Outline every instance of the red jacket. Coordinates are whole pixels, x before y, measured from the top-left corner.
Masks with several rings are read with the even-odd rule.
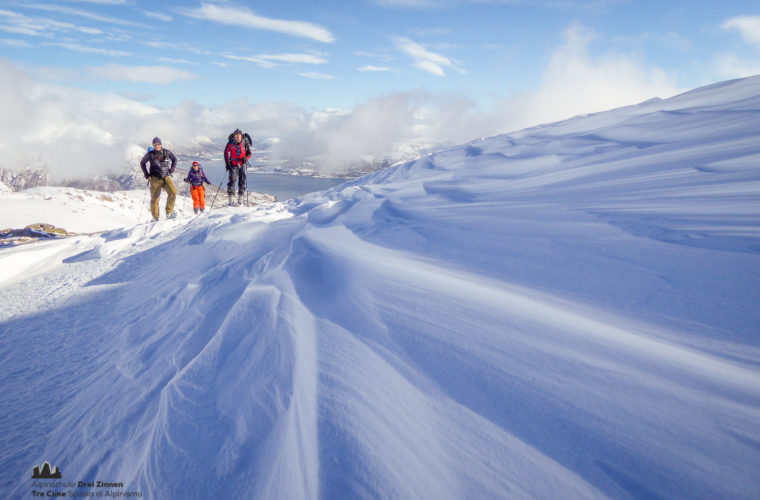
[[[232,166],[239,166],[245,163],[252,155],[250,148],[244,140],[239,143],[232,141],[227,144],[224,152],[224,156],[226,167],[228,168]]]

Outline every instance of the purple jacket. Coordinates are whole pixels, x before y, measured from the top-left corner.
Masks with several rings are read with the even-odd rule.
[[[204,172],[202,168],[200,168],[196,171],[191,167],[187,177],[186,177],[185,181],[189,182],[193,186],[199,186],[204,183],[211,184]]]

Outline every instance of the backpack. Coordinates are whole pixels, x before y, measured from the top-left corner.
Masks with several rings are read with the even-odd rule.
[[[167,155],[166,151],[162,147],[161,156],[159,160],[162,164],[163,163],[167,161]],[[147,152],[150,153],[155,151],[155,149],[151,146],[147,148]]]
[[[243,144],[245,144],[246,150],[250,150],[250,149],[252,145],[252,139],[250,135],[246,132],[244,133],[243,134]],[[234,133],[231,133],[228,137],[228,143],[234,143]]]

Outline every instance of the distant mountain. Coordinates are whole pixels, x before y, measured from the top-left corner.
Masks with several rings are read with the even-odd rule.
[[[269,155],[269,142],[254,140],[254,151],[251,163],[257,172],[293,175],[356,178],[401,162],[415,160],[430,150],[429,146],[409,145],[400,150],[382,155],[369,155],[339,164],[334,164],[328,157],[312,156],[303,158],[277,159]],[[122,191],[143,188],[146,182],[138,167],[136,167],[127,173],[98,176],[86,179],[53,180],[45,169],[34,169],[14,170],[0,167],[0,182],[14,192],[41,186],[57,186],[108,192]],[[212,142],[203,144],[195,151],[175,152],[179,165],[188,165],[193,161],[221,160],[225,143]],[[178,168],[174,178],[179,179],[184,178],[186,171]]]
[[[142,173],[138,170],[125,174],[98,176],[88,179],[78,179],[58,181],[53,181],[45,170],[31,170],[15,171],[8,169],[0,169],[0,182],[12,191],[21,191],[35,187],[50,186],[71,187],[79,189],[108,192],[125,191],[145,188],[146,181]],[[184,178],[187,173],[186,170],[177,169],[174,176],[175,180]],[[0,191],[5,190],[0,186]]]
[[[19,191],[35,187],[49,185],[49,176],[45,171],[39,170],[33,170],[29,169],[21,171],[16,171],[8,169],[4,169],[0,168],[0,181],[13,191]]]

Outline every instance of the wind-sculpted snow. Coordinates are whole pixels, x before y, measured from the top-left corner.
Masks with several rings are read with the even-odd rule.
[[[64,479],[118,481],[149,498],[756,498],[760,488],[760,215],[760,108],[760,77],[701,89],[678,97],[543,126],[446,150],[289,203],[218,211],[203,216],[115,230],[85,240],[48,242],[41,270],[24,276],[9,273],[0,290],[0,302],[22,302],[0,322],[0,360],[5,372],[0,400],[0,466],[5,473],[0,488],[21,499],[31,495],[31,468],[46,461],[60,467]]]

